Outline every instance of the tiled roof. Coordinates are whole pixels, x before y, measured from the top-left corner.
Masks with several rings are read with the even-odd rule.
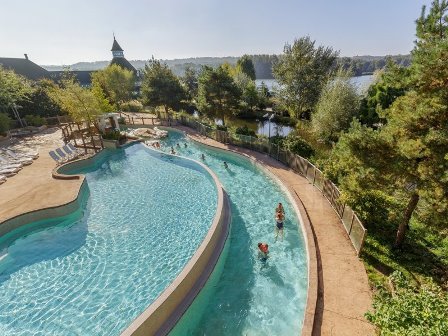
[[[25,77],[31,80],[37,80],[45,78],[50,78],[50,72],[41,67],[33,62],[27,59],[23,58],[0,58],[0,65],[4,67],[5,69],[12,70],[16,73]]]

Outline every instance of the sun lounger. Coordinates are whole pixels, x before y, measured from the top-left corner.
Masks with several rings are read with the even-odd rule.
[[[22,146],[14,146],[13,149],[18,155],[21,155],[33,158],[33,159],[37,159],[39,156],[39,154],[38,149],[33,149]]]
[[[55,151],[63,160],[68,161],[72,158],[68,156],[68,155],[63,152],[61,148],[57,148]]]
[[[38,158],[31,155],[23,154],[16,153],[8,149],[5,149],[5,153],[12,157],[12,158],[17,159],[25,158],[30,159],[35,159]]]
[[[15,158],[8,157],[7,160],[12,164],[19,164],[19,163],[23,165],[31,165],[33,163],[33,159],[27,158],[13,159]]]
[[[23,166],[23,164],[19,162],[12,162],[6,159],[2,156],[0,156],[0,167],[5,168],[22,168]]]
[[[72,159],[74,159],[78,157],[79,156],[76,152],[72,152],[68,146],[66,145],[65,144],[62,148],[68,156]]]
[[[55,153],[54,151],[50,151],[49,154],[51,158],[59,164],[61,164],[67,161],[63,158],[62,158]]]
[[[0,167],[0,175],[4,175],[8,177],[16,175],[17,173],[20,169],[21,168],[2,169]]]
[[[69,149],[73,152],[78,154],[79,155],[77,156],[82,155],[85,153],[80,149],[75,147],[73,144],[69,143],[67,145]]]

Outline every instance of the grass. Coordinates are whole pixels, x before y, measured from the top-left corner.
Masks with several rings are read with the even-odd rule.
[[[362,256],[368,276],[370,282],[373,288],[377,287],[387,285],[388,277],[394,270],[399,270],[416,285],[420,285],[427,282],[430,277],[447,291],[448,287],[448,237],[447,232],[441,232],[431,231],[422,224],[416,221],[411,224],[411,229],[408,233],[404,244],[401,249],[394,249],[392,248],[396,232],[396,228],[389,225],[385,225],[381,227],[374,227],[369,229]]]

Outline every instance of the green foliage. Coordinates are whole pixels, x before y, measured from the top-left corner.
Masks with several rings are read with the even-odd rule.
[[[248,76],[251,80],[255,80],[256,78],[254,65],[251,58],[247,55],[243,55],[237,62],[237,69]]]
[[[236,134],[245,135],[255,137],[257,137],[256,132],[252,130],[250,130],[246,125],[235,128],[235,132]]]
[[[60,86],[52,87],[48,92],[50,97],[64,112],[68,114],[76,121],[87,121],[95,123],[98,116],[104,113],[113,111],[112,107],[104,96],[102,90],[97,87],[93,87],[92,89],[83,88],[72,78],[69,77],[62,80]]]
[[[239,100],[241,96],[241,92],[237,86],[226,68],[222,67],[215,69],[208,67],[204,67],[199,76],[198,99],[198,108],[201,113],[204,113],[210,117],[216,117],[221,118],[224,125],[227,116],[236,115],[239,111]]]
[[[295,132],[291,132],[283,141],[283,147],[291,152],[295,154],[297,154],[305,158],[310,158],[313,154],[314,156],[314,151],[312,147],[302,138],[298,136]]]
[[[353,118],[358,116],[359,108],[359,98],[355,86],[351,83],[349,73],[339,69],[335,79],[332,79],[327,82],[322,92],[316,107],[316,111],[313,113],[311,122],[312,128],[319,138],[328,142],[333,141],[337,141],[340,133],[348,129]]]
[[[253,111],[258,104],[259,100],[258,96],[258,92],[254,81],[245,73],[238,70],[234,76],[234,81],[236,85],[239,89],[242,94],[241,97],[241,109],[244,111]]]
[[[62,114],[60,107],[52,100],[48,93],[48,92],[56,87],[56,84],[52,81],[48,79],[43,79],[33,84],[33,89],[29,96],[25,99],[21,100],[18,104],[22,107],[19,111],[20,111],[21,115],[34,115],[44,117],[54,117]]]
[[[189,101],[193,101],[197,96],[198,92],[198,77],[196,72],[192,66],[187,66],[185,69],[184,75],[181,77],[181,81],[183,85]]]
[[[11,123],[11,119],[9,117],[6,113],[0,113],[0,135],[4,135],[10,128]]]
[[[279,99],[283,101],[283,105],[287,107],[290,114],[297,118],[301,117],[306,113],[313,111],[324,85],[331,76],[332,70],[335,64],[338,53],[329,47],[320,46],[316,47],[314,42],[308,36],[295,40],[293,45],[286,44],[284,48],[284,54],[274,66],[273,71],[274,76],[281,86],[278,93]]]
[[[152,58],[145,67],[141,93],[142,91],[142,96],[146,105],[156,108],[156,107],[163,106],[165,110],[165,113],[168,113],[169,109],[176,110],[181,107],[181,103],[186,97],[184,90],[178,78],[171,71],[166,64],[163,64],[159,61]]]
[[[218,130],[227,132],[228,131],[228,127],[223,125],[216,125],[216,129]]]
[[[135,100],[132,100],[121,104],[119,108],[123,111],[130,112],[139,112],[143,111],[143,106],[139,101]]]
[[[410,69],[397,66],[390,58],[384,70],[378,74],[377,80],[369,87],[366,97],[362,99],[359,119],[361,123],[370,127],[377,127],[386,122],[385,116],[385,112],[397,98],[405,94],[409,89],[410,85],[409,80],[410,74]]]
[[[34,126],[39,127],[45,125],[46,125],[46,119],[42,117],[34,115],[26,115],[24,118],[28,126]]]
[[[6,70],[0,65],[0,111],[6,112],[10,110],[11,106],[18,103],[18,102],[27,100],[33,91],[30,83],[28,80],[12,71]]]
[[[106,140],[115,140],[120,141],[126,139],[126,136],[122,135],[119,130],[112,130],[114,131],[109,131],[104,134],[102,134],[102,138]]]
[[[433,336],[437,336],[448,335],[448,294],[431,282],[423,285],[418,289],[409,284],[408,280],[399,272],[394,272],[390,277],[390,281],[393,288],[392,293],[384,289],[380,290],[375,296],[373,305],[374,311],[366,314],[367,319],[378,327],[381,335],[400,336],[418,336],[422,335]]]
[[[92,87],[96,88],[102,91],[104,96],[109,100],[109,102],[117,108],[121,104],[131,99],[135,84],[135,77],[132,71],[123,68],[115,63],[102,70],[99,70],[92,73]]]

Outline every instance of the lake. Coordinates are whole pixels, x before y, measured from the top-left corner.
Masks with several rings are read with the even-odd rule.
[[[369,86],[373,81],[374,77],[374,75],[366,75],[364,76],[356,76],[351,78],[352,83],[353,83],[358,87],[358,91],[359,93],[363,93]],[[260,87],[262,82],[264,82],[270,91],[275,87],[277,86],[278,88],[278,82],[274,79],[258,79],[255,81],[258,88],[259,85]]]
[[[284,136],[288,135],[294,128],[289,126],[279,124],[275,122],[270,122],[266,120],[247,120],[235,118],[234,119],[226,120],[227,126],[235,127],[239,127],[246,126],[251,130],[255,131],[258,134],[264,135],[268,137],[277,135]],[[366,75],[364,76],[360,76],[352,77],[351,80],[357,87],[360,94],[362,94],[369,86],[373,82],[374,76],[372,75]],[[277,82],[275,79],[258,79],[255,81],[257,86],[260,86],[263,81],[270,91],[279,84]],[[217,119],[214,121],[218,124],[222,124],[221,120]]]

